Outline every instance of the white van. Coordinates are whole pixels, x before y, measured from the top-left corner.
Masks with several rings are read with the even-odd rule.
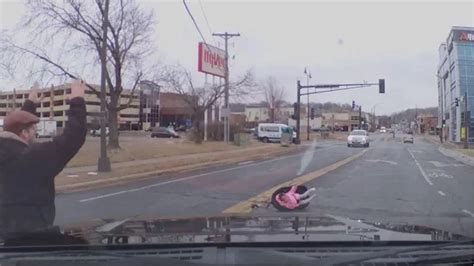
[[[272,142],[279,142],[281,138],[283,130],[289,128],[289,126],[285,124],[269,123],[260,123],[257,128],[258,132],[258,139],[263,142],[265,143]],[[291,132],[293,132],[293,138],[294,140],[296,134],[292,129]]]

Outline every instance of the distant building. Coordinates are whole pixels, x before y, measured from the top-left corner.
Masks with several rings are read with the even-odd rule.
[[[119,111],[118,118],[118,125],[120,130],[146,130],[151,127],[160,126],[167,126],[174,123],[176,126],[185,125],[190,126],[193,111],[183,98],[184,96],[174,93],[162,92],[158,91],[152,92],[136,91],[132,97],[130,90],[123,90],[121,95],[120,104],[127,104],[130,96],[132,100],[128,108]],[[41,89],[42,97],[36,112],[40,118],[49,118],[56,121],[58,128],[63,128],[67,120],[67,112],[69,108],[67,101],[71,92],[70,85],[67,83],[62,85]],[[0,91],[0,121],[10,112],[20,108],[28,97],[29,90]],[[93,128],[99,126],[100,100],[98,96],[91,90],[85,90],[85,96],[88,126]],[[100,90],[100,86],[92,85],[98,90]]]
[[[65,84],[41,89],[42,96],[37,111],[37,115],[41,118],[49,118],[56,121],[58,128],[63,128],[67,120],[67,112],[69,108],[67,101],[71,92],[70,84]],[[14,110],[20,109],[26,99],[28,98],[29,90],[14,90],[12,91],[4,91],[0,92],[0,119],[2,119],[10,112]],[[128,108],[119,111],[118,118],[119,128],[126,129],[138,128],[139,118],[139,106],[140,102],[137,95],[133,95],[132,100]],[[98,125],[99,121],[100,107],[100,100],[94,92],[86,89],[85,94],[87,117],[87,123],[91,126]],[[131,90],[124,90],[121,95],[120,104],[126,104],[130,97]],[[98,90],[100,90],[99,86],[93,85]]]
[[[437,124],[438,128],[442,128],[441,133],[444,139],[455,142],[459,142],[463,139],[461,135],[465,131],[464,118],[466,111],[470,111],[470,119],[469,141],[474,143],[474,27],[452,27],[446,42],[441,44],[439,48],[439,61],[437,74],[438,78],[438,115],[439,119]],[[464,96],[467,91],[468,99],[468,110],[464,110],[464,103],[460,101]],[[459,106],[456,105],[456,98],[459,102]]]
[[[346,112],[341,112],[343,113],[322,113],[322,125],[327,128],[335,129],[339,129],[339,128],[343,131],[347,131],[351,128],[351,124],[350,113]]]
[[[417,121],[416,123],[418,127],[417,128],[417,133],[422,134],[435,134],[436,132],[437,127],[438,123],[438,118],[437,116],[427,115],[420,115],[417,117]]]
[[[245,110],[246,120],[249,122],[270,122],[271,118],[271,109],[266,104],[262,103],[263,104],[252,104],[245,106]],[[275,118],[275,122],[280,122],[287,123],[288,119],[294,115],[294,109],[293,105],[284,105],[274,109],[274,114]],[[302,105],[301,108],[301,118],[306,117],[306,106]]]
[[[180,94],[168,92],[160,92],[159,121],[159,126],[166,127],[171,125],[191,127],[192,118],[194,111],[184,99],[185,96]]]
[[[245,107],[245,112],[246,120],[249,122],[268,122],[270,118],[269,114],[269,110],[268,106],[261,105],[255,104],[257,105],[249,105]]]

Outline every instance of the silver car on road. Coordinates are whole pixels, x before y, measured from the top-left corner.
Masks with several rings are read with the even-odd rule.
[[[349,147],[360,146],[369,147],[370,140],[368,134],[369,133],[365,130],[353,130],[347,138],[347,146]]]

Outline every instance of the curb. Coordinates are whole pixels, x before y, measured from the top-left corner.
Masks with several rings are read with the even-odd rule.
[[[450,157],[467,165],[469,165],[474,167],[474,158],[471,157],[463,154],[456,151],[444,148],[440,146],[438,149],[438,151],[442,153],[444,155]]]
[[[217,166],[247,161],[251,159],[255,160],[258,159],[268,159],[272,157],[289,153],[299,150],[298,146],[294,146],[287,149],[252,156],[240,157],[215,161],[198,163],[194,164],[175,167],[167,169],[150,171],[122,176],[89,181],[80,183],[60,185],[56,186],[56,193],[68,193],[82,191],[95,188],[99,188],[122,184],[134,181],[141,180],[159,175],[182,172],[187,172],[213,166]]]

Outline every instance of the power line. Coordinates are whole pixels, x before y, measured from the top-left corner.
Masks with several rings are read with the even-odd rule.
[[[200,29],[195,20],[186,3],[185,0],[183,0],[183,3],[187,12],[192,20],[203,41],[207,46],[207,43]]]
[[[205,20],[206,22],[207,27],[209,31],[210,35],[213,37],[214,45],[216,45],[216,41],[214,37],[215,36],[212,36],[212,27],[211,29],[210,24],[209,22],[206,14],[203,7],[202,2],[203,1],[199,0],[199,4]]]

